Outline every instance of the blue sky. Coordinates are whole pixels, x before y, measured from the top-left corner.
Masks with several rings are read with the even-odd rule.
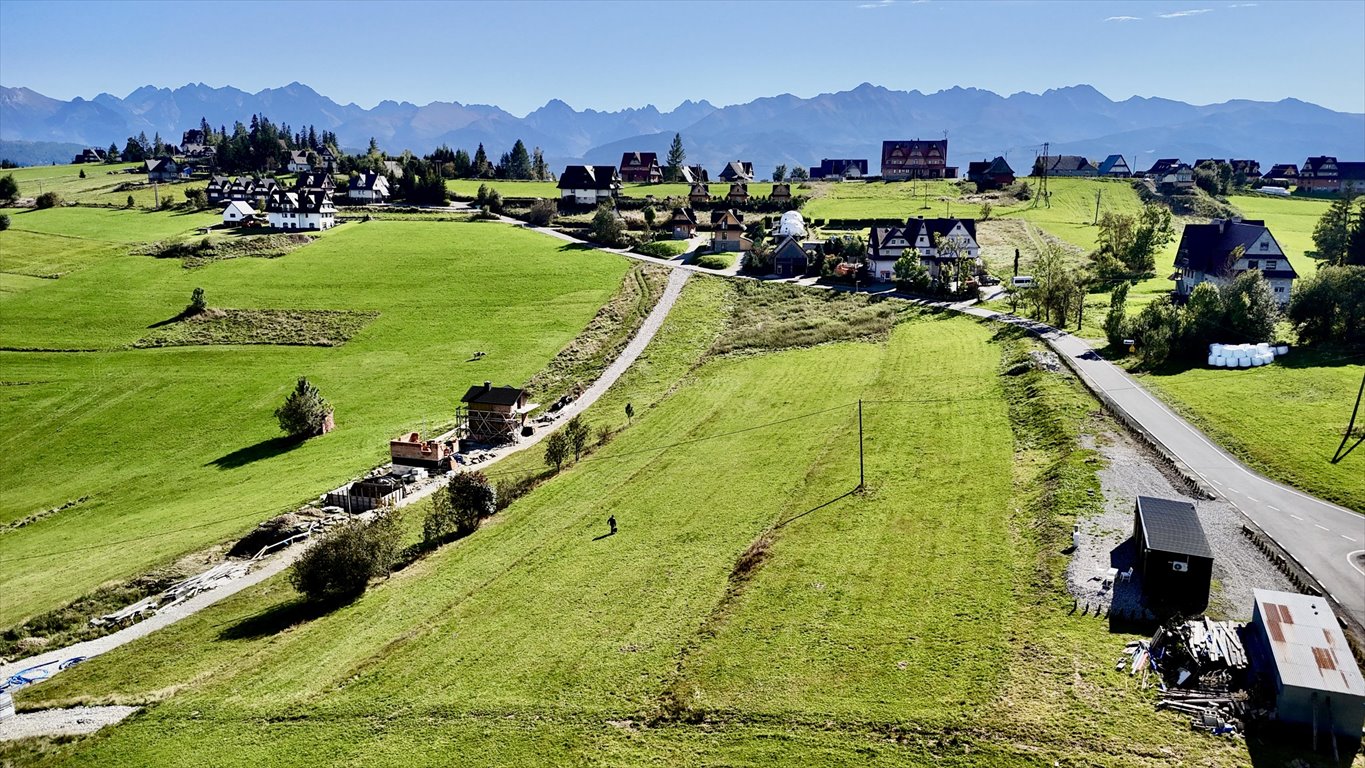
[[[971,2],[876,0],[769,2],[361,2],[39,2],[0,0],[0,85],[28,87],[55,98],[92,97],[103,91],[122,96],[142,85],[175,87],[192,81],[253,91],[299,81],[338,101],[369,107],[381,101],[494,103],[519,116],[556,97],[578,108],[613,109],[650,103],[667,110],[687,98],[723,105],[786,92],[804,96],[852,88],[865,81],[891,88],[929,92],[960,85],[1010,94],[1088,82],[1110,97],[1159,96],[1197,103],[1294,97],[1342,111],[1365,112],[1365,0],[1271,1]]]

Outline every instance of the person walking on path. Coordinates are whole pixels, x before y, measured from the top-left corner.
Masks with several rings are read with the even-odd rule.
[[[610,530],[610,535],[615,535],[617,531],[617,523],[614,515],[608,517],[608,522]]]

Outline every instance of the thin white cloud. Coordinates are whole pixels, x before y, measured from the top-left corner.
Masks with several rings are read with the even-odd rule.
[[[1256,7],[1259,3],[1234,3],[1227,6],[1229,8],[1247,8]]]
[[[874,2],[859,4],[857,7],[861,9],[872,9],[888,7],[894,4],[895,0],[878,0]]]
[[[1194,9],[1178,11],[1164,14],[1159,14],[1160,18],[1179,18],[1207,13],[1212,11],[1214,9],[1206,8],[1202,8],[1200,9]]]
[[[1140,17],[1130,16],[1112,16],[1105,19],[1106,22],[1129,22],[1142,20]]]

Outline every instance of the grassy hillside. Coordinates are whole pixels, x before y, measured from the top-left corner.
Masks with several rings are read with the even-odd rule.
[[[626,260],[562,247],[556,241],[496,224],[373,222],[346,225],[280,259],[239,258],[188,271],[178,260],[133,256],[115,247],[55,281],[0,274],[0,285],[20,285],[0,294],[0,347],[51,351],[0,352],[0,420],[7,425],[0,448],[0,525],[86,499],[28,526],[0,532],[0,627],[67,601],[106,581],[131,576],[172,557],[224,539],[281,510],[331,488],[386,456],[385,440],[401,431],[450,422],[459,391],[470,382],[522,383],[538,370],[585,325],[621,281]],[[377,312],[349,343],[336,347],[223,345],[134,350],[128,346],[183,310],[194,287],[204,287],[211,308]],[[335,407],[338,431],[295,448],[281,441],[273,413],[299,375],[308,375]],[[150,238],[159,226],[184,226],[165,214],[66,209],[17,216],[33,229]],[[0,232],[0,252],[28,246],[28,231]],[[471,363],[475,349],[489,354]]]
[[[121,163],[108,165],[81,164],[77,165],[35,166],[4,171],[1,175],[12,173],[19,186],[21,197],[35,197],[43,192],[58,192],[66,202],[106,204],[123,207],[131,194],[137,207],[153,207],[158,199],[170,198],[178,204],[184,201],[184,190],[191,188],[204,188],[206,181],[161,183],[155,191],[147,182],[146,173],[126,173],[126,169],[141,169],[142,164]],[[131,185],[132,189],[118,189],[124,185]],[[83,170],[87,178],[79,178]]]
[[[556,182],[462,179],[455,179],[446,181],[447,189],[453,194],[468,198],[475,195],[480,185],[485,185],[500,192],[505,197],[536,197],[558,199],[560,195]],[[625,183],[621,192],[622,196],[640,198],[652,195],[660,200],[666,197],[686,197],[690,190],[690,185],[678,183],[657,184]],[[748,184],[749,193],[753,196],[762,197],[771,194],[772,183],[757,182]],[[728,192],[729,184],[714,182],[709,185],[712,197],[722,197]]]
[[[1242,746],[1192,735],[1180,720],[1152,712],[1149,695],[1110,667],[1125,637],[1108,634],[1105,622],[1066,614],[1071,601],[1058,590],[1059,550],[1075,512],[1096,489],[1092,453],[1074,446],[1078,425],[1094,408],[1067,379],[1040,372],[1004,378],[996,372],[1027,348],[967,319],[913,315],[878,343],[864,341],[706,358],[730,317],[753,316],[762,304],[720,281],[695,277],[660,336],[612,394],[589,411],[589,422],[620,424],[622,399],[636,404],[635,421],[610,444],[521,499],[474,534],[399,572],[347,608],[310,618],[281,578],[267,582],[174,626],[22,693],[23,707],[85,699],[152,702],[149,711],[90,740],[58,748],[55,763],[199,765],[316,763],[518,765],[1031,765],[1059,760],[1085,765],[1235,765],[1246,760]],[[864,398],[869,492],[857,495],[857,398]],[[609,513],[621,523],[618,535],[604,536]]]

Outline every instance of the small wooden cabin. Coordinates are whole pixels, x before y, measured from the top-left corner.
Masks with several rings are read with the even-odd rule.
[[[457,419],[461,436],[477,442],[495,443],[512,439],[524,423],[526,414],[535,408],[536,404],[529,404],[527,390],[509,386],[492,386],[491,382],[485,381],[482,386],[471,386],[460,401],[465,404],[457,409]]]

